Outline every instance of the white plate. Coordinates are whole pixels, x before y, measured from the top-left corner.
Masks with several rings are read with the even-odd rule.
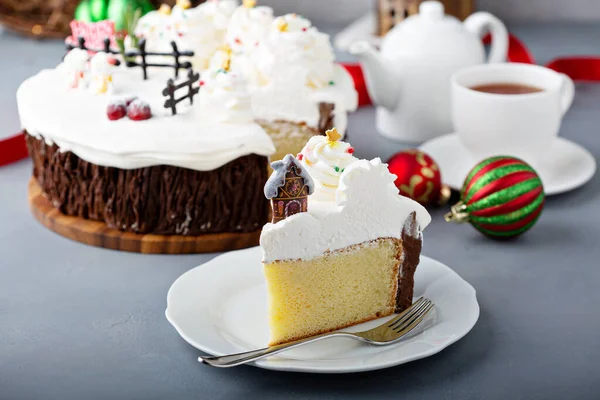
[[[594,175],[596,171],[596,162],[592,154],[581,146],[564,138],[558,137],[554,143],[547,158],[552,161],[538,166],[536,169],[542,181],[546,195],[555,195],[575,189],[587,183]],[[463,146],[456,133],[452,133],[431,140],[421,145],[420,149],[431,156],[438,164],[442,173],[443,183],[456,190],[461,190],[465,179],[471,169],[481,160],[477,159]]]
[[[213,355],[221,355],[246,351],[265,347],[268,340],[266,289],[262,272],[260,247],[230,252],[217,257],[208,262],[185,273],[176,280],[168,292],[166,317],[188,343],[200,350]],[[381,347],[370,346],[345,338],[332,338],[283,353],[277,356],[257,361],[252,365],[268,369],[324,373],[338,373],[374,370],[394,366],[435,354],[466,335],[478,320],[479,308],[473,287],[448,267],[423,255],[416,274],[415,296],[425,296],[436,304],[436,312],[429,328],[405,341],[393,345]],[[385,318],[352,327],[354,331],[368,329],[382,323]]]

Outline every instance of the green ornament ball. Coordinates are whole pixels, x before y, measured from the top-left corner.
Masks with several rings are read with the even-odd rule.
[[[85,22],[92,22],[92,20],[89,1],[85,0],[78,4],[78,5],[75,10],[74,17],[75,20],[77,20]]]
[[[470,171],[465,180],[461,192],[461,199],[444,218],[449,222],[468,222],[479,231],[488,236],[498,238],[508,238],[517,236],[529,230],[537,221],[544,207],[545,195],[542,182],[536,171],[524,161],[511,156],[498,156],[488,158],[480,162]]]
[[[96,22],[104,20],[107,18],[108,0],[89,0],[90,14],[93,22]]]
[[[74,19],[85,22],[96,22],[106,20],[110,20],[114,22],[116,31],[123,31],[128,32],[134,29],[138,18],[154,9],[153,4],[148,0],[84,0],[79,3],[75,10]]]

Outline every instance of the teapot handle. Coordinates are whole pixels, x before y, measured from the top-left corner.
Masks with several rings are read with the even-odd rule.
[[[464,25],[467,30],[479,37],[483,37],[487,32],[491,33],[492,39],[490,53],[487,62],[490,63],[497,63],[506,61],[508,49],[508,33],[506,27],[498,18],[487,12],[478,12],[471,15],[464,21]]]

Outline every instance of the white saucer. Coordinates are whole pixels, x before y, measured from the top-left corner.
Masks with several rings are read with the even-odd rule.
[[[221,355],[246,351],[265,347],[268,339],[266,292],[261,264],[261,249],[256,247],[227,253],[185,273],[176,280],[168,292],[166,317],[188,343],[200,350],[213,355]],[[368,346],[346,338],[334,338],[315,343],[251,364],[266,369],[323,373],[341,373],[374,370],[394,366],[435,354],[466,335],[478,320],[479,308],[473,287],[448,267],[423,255],[416,274],[415,296],[424,296],[435,302],[436,310],[430,327],[407,340],[393,345],[381,347]],[[385,319],[354,326],[353,331],[368,329],[382,323]]]
[[[548,159],[553,161],[538,166],[536,169],[541,178],[546,195],[553,195],[563,193],[579,187],[588,182],[594,175],[596,171],[596,162],[592,154],[581,146],[564,138],[558,137],[553,144]],[[443,183],[456,190],[460,190],[469,171],[481,160],[477,159],[463,146],[456,133],[452,133],[431,140],[421,145],[420,149],[431,156],[438,164],[442,173]]]

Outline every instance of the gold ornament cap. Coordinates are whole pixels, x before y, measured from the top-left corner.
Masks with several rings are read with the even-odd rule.
[[[442,184],[440,191],[440,195],[437,204],[440,206],[447,204],[451,197],[452,192],[450,187],[448,185]]]

